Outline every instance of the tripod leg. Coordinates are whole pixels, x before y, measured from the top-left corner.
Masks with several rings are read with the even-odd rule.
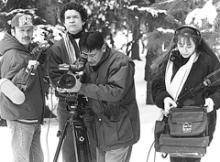
[[[80,123],[74,122],[76,123],[72,123],[73,138],[74,142],[74,146],[76,158],[76,162],[91,162],[91,155],[87,133],[85,126],[82,124],[82,120]]]
[[[79,162],[78,151],[76,139],[75,130],[74,125],[72,125],[72,130],[73,128],[72,132],[73,136],[73,140],[74,148],[75,152],[76,162]]]
[[[69,122],[68,120],[65,124],[64,128],[63,128],[61,136],[60,135],[59,140],[55,155],[53,161],[53,162],[57,162],[61,148],[62,144],[67,132],[67,127],[69,126]]]

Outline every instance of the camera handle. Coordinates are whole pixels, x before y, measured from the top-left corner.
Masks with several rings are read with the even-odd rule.
[[[59,140],[56,152],[54,157],[53,162],[57,162],[63,141],[64,140],[67,133],[67,129],[71,129],[72,132],[75,157],[76,162],[91,162],[91,155],[87,133],[86,128],[81,117],[80,116],[78,110],[78,105],[77,103],[73,105],[66,105],[69,107],[68,109],[70,113],[70,118],[67,120],[61,133],[59,136]]]

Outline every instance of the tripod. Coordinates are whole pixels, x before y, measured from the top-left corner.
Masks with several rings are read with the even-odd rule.
[[[58,158],[61,148],[63,141],[67,133],[67,129],[71,129],[73,137],[73,142],[75,153],[75,161],[78,162],[91,162],[91,156],[89,146],[89,142],[88,140],[86,128],[82,119],[80,115],[80,106],[77,101],[71,102],[67,102],[67,108],[70,114],[70,117],[66,122],[60,136],[59,135],[59,140],[56,152],[54,157],[53,162],[57,162]]]

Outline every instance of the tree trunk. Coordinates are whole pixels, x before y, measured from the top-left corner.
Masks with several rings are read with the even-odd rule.
[[[139,48],[139,44],[140,30],[135,30],[133,33],[133,41],[135,42],[132,43],[131,50],[131,56],[132,60],[142,60],[140,59],[139,50],[140,52]]]
[[[49,23],[53,25],[56,25],[57,23],[58,18],[59,14],[58,16],[59,11],[58,13],[59,8],[58,4],[56,0],[40,0],[36,1],[36,6],[38,9],[38,15],[43,18]]]
[[[133,42],[131,46],[131,58],[134,60],[141,60],[139,54],[139,40],[141,36],[140,29],[140,23],[139,18],[136,17],[138,16],[134,16],[134,25],[132,33],[133,33],[132,38],[133,36]]]

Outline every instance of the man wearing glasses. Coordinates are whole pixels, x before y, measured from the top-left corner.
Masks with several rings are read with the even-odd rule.
[[[88,97],[88,108],[91,109],[94,114],[94,122],[91,123],[92,125],[90,132],[95,132],[96,146],[96,152],[97,162],[129,162],[133,144],[134,144],[139,140],[140,132],[139,112],[136,100],[134,77],[134,64],[131,59],[122,53],[113,49],[109,48],[100,32],[87,32],[89,33],[84,33],[79,42],[80,48],[83,54],[87,56],[87,62],[84,71],[84,76],[81,84],[76,89],[77,92]]]

